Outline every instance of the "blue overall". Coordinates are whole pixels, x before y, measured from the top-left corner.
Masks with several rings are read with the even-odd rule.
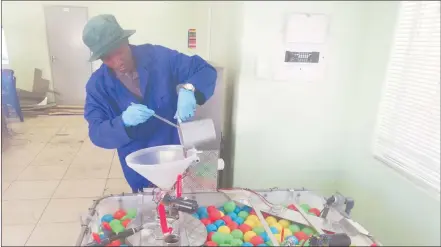
[[[139,76],[142,99],[138,98],[127,89],[104,63],[98,70],[93,73],[86,85],[86,99],[84,116],[88,123],[90,139],[96,146],[107,149],[117,149],[124,176],[134,192],[137,192],[152,185],[149,181],[127,166],[125,159],[127,155],[135,151],[153,146],[179,144],[179,136],[175,128],[153,117],[149,118],[145,123],[132,127],[125,127],[122,121],[121,114],[132,103],[141,103],[154,110],[156,114],[176,123],[174,116],[177,110],[177,100],[178,96],[176,88],[179,83],[191,83],[196,89],[195,95],[197,104],[202,105],[213,95],[217,76],[216,70],[199,56],[188,56],[170,49],[156,45],[145,44],[137,46],[130,46],[136,65]]]

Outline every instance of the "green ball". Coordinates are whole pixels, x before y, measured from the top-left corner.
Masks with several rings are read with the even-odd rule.
[[[228,244],[232,244],[231,243],[233,240],[234,239],[232,235],[230,234],[224,234],[224,240],[223,242]]]
[[[137,214],[137,210],[135,209],[128,209],[126,213],[126,216],[131,219],[134,219],[135,218]]]
[[[223,244],[219,244],[219,246],[232,246],[232,245],[224,243]]]
[[[292,233],[299,232],[301,230],[299,226],[294,224],[291,224],[289,227],[289,231],[290,229]]]
[[[224,243],[224,237],[225,239],[224,235],[226,234],[220,232],[216,232],[212,235],[212,239],[211,237],[212,241],[213,241],[220,245],[220,244]]]
[[[254,227],[252,230],[258,235],[260,235],[264,232],[265,232],[264,228],[262,227]]]
[[[309,212],[310,206],[307,204],[301,204],[300,206],[305,212]]]
[[[238,216],[245,220],[248,216],[250,214],[248,212],[244,211],[240,211],[238,214]]]
[[[233,239],[231,242],[231,246],[241,246],[243,243],[243,241],[239,239]]]
[[[302,233],[303,232],[308,235],[308,236],[313,234],[314,232],[314,230],[308,227],[306,227],[302,229]]]
[[[226,202],[224,205],[224,209],[226,213],[234,212],[235,208],[236,208],[236,204],[232,201],[228,201],[230,202]]]
[[[269,246],[273,246],[273,244],[270,240],[266,242],[264,243]]]
[[[231,234],[232,235],[234,239],[238,239],[243,240],[243,232],[241,230],[237,229],[236,229],[232,231]]]

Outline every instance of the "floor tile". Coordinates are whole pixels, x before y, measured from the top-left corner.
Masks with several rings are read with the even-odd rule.
[[[70,165],[81,146],[81,143],[60,144],[56,144],[52,143],[53,144],[47,144],[45,148],[36,157],[31,163],[30,165],[35,166],[47,166],[58,165],[65,166]]]
[[[105,186],[106,179],[77,179],[73,180],[62,180],[54,195],[54,198],[89,198],[101,196]]]
[[[80,217],[85,215],[88,213],[88,209],[93,205],[93,199],[89,198],[73,198],[71,199],[52,199],[46,209],[40,221],[42,223],[72,222],[80,222]]]
[[[130,187],[125,179],[108,179],[107,182],[104,192],[104,195],[115,194],[128,193],[132,192],[131,188]]]
[[[34,224],[28,224],[26,225],[2,226],[2,246],[24,246],[31,233],[35,226]]]
[[[124,178],[124,176],[122,168],[118,157],[116,153],[113,159],[108,178]]]
[[[67,172],[64,177],[64,179],[84,179],[103,178],[107,178],[110,170],[110,164],[106,165],[102,165],[90,164],[91,165],[83,166],[70,166]]]
[[[68,168],[68,166],[64,166],[60,165],[61,166],[28,166],[20,175],[17,179],[18,180],[61,180],[66,172]]]
[[[19,176],[26,168],[27,167],[22,165],[19,165],[15,166],[9,166],[1,167],[2,171],[1,176],[3,181],[11,182],[16,180]]]
[[[6,191],[9,187],[11,183],[12,182],[2,181],[2,193]]]
[[[50,199],[38,199],[36,200],[22,200],[2,201],[2,225],[14,225],[35,224],[37,223],[44,211]]]
[[[97,165],[110,166],[114,156],[115,151],[114,150],[110,150],[104,149],[97,147],[90,147],[86,148],[83,146],[76,155],[71,165],[74,166],[88,166],[92,164]]]
[[[49,181],[17,181],[13,182],[3,195],[2,200],[9,200],[30,199],[39,199],[50,198],[53,194],[59,183],[59,181],[55,180]]]
[[[27,243],[26,242],[26,246],[75,246],[77,240],[81,232],[81,228],[79,222],[73,222],[71,223],[40,223],[36,226]]]

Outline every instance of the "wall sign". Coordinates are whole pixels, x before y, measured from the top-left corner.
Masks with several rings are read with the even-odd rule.
[[[196,47],[196,29],[189,29],[188,32],[188,48],[191,49],[195,49]]]

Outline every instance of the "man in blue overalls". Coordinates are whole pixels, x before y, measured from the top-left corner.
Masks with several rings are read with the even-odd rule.
[[[123,30],[113,15],[99,15],[89,20],[83,31],[83,41],[88,46],[92,53],[90,61],[101,59],[104,64],[92,74],[86,86],[87,92],[84,115],[89,125],[89,136],[92,142],[97,146],[108,149],[117,149],[124,176],[135,194],[152,185],[149,181],[127,166],[125,159],[127,155],[135,151],[153,146],[179,144],[179,138],[177,129],[151,116],[155,113],[175,123],[179,120],[186,121],[193,117],[197,104],[202,105],[213,95],[217,76],[216,70],[199,56],[188,56],[162,46],[149,44],[141,45],[130,45],[127,38],[136,32],[132,30]]]

